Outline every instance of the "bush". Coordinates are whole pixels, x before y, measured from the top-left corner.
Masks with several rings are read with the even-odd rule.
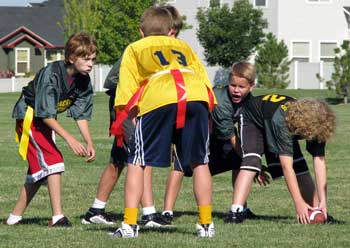
[[[0,78],[10,78],[14,76],[14,71],[10,69],[6,69],[8,70],[0,71]]]

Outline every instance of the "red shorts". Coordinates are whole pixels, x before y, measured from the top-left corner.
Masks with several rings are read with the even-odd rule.
[[[34,183],[47,177],[47,176],[52,174],[64,172],[64,164],[63,157],[61,153],[56,146],[53,135],[54,134],[51,128],[44,124],[41,119],[34,118],[31,124],[29,141],[27,153],[28,169],[27,174],[26,183]],[[20,139],[22,134],[23,120],[16,120],[16,131]]]

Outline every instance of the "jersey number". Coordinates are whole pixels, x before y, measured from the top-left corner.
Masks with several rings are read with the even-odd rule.
[[[274,94],[271,94],[267,95],[261,100],[265,101],[278,102],[286,99],[286,97],[285,96],[281,96]]]
[[[171,52],[175,55],[178,62],[180,64],[184,66],[187,66],[187,63],[186,58],[182,52],[175,50],[171,50]],[[163,66],[171,64],[166,60],[166,59],[161,51],[157,51],[153,54],[157,56],[160,62]]]

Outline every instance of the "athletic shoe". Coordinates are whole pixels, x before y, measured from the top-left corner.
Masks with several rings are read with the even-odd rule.
[[[72,225],[68,219],[65,216],[63,217],[53,224],[51,219],[49,222],[49,227],[71,227]]]
[[[258,216],[252,212],[249,208],[244,208],[243,212],[244,214],[244,218],[247,219],[259,219],[259,216]]]
[[[102,224],[111,225],[115,224],[107,215],[105,212],[105,210],[103,209],[90,208],[81,221],[82,224]]]
[[[7,221],[7,219],[4,219],[3,222],[3,224],[11,226],[12,225],[17,225],[22,224],[22,220],[20,220],[12,224],[8,224]]]
[[[167,218],[163,218],[165,217],[161,214],[159,213],[152,213],[154,214],[144,215],[142,216],[141,221],[141,226],[150,227],[169,227],[171,226],[171,222],[169,222]]]
[[[162,215],[163,219],[167,221],[168,223],[172,224],[173,218],[173,214],[172,214],[168,212],[164,212],[166,213],[162,213]]]
[[[327,219],[325,223],[328,224],[345,224],[345,222],[340,220],[335,219],[334,217],[328,214],[327,215]]]
[[[134,238],[138,237],[139,226],[137,225],[132,225],[126,224],[123,222],[122,221],[122,226],[115,231],[113,232],[108,233],[109,236],[119,238]]]
[[[214,223],[213,222],[210,224],[196,224],[196,230],[199,237],[210,237],[208,238],[214,237],[215,233]]]
[[[243,211],[241,212],[237,212],[239,211],[235,212],[229,211],[229,212],[225,218],[224,217],[224,222],[229,223],[239,224],[243,222],[246,217],[246,215]]]

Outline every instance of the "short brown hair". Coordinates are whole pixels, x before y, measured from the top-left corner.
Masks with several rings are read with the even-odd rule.
[[[87,33],[80,32],[78,33],[72,34],[68,39],[65,46],[65,63],[69,65],[70,64],[71,64],[69,60],[72,56],[76,58],[77,57],[85,57],[95,53],[97,53],[97,44],[95,38]]]
[[[255,83],[256,75],[256,71],[255,66],[248,62],[237,62],[233,64],[231,68],[229,80],[230,78],[230,81],[233,76],[241,77],[247,79],[250,84],[254,84]]]
[[[162,7],[158,7],[154,6],[145,10],[141,17],[140,25],[140,29],[141,29],[145,37],[147,36],[156,35],[166,35],[170,32],[173,27],[173,20],[170,12],[166,9]]]
[[[174,29],[176,33],[175,34],[176,38],[178,36],[181,29],[182,29],[183,25],[182,17],[179,12],[174,6],[170,5],[167,5],[163,7],[166,8],[171,14],[173,21],[173,29]]]
[[[286,122],[289,129],[294,135],[298,135],[307,140],[316,140],[320,142],[325,142],[331,138],[335,134],[336,124],[336,116],[334,112],[325,101],[312,98],[303,98],[292,102],[288,102],[288,108],[286,118]]]

